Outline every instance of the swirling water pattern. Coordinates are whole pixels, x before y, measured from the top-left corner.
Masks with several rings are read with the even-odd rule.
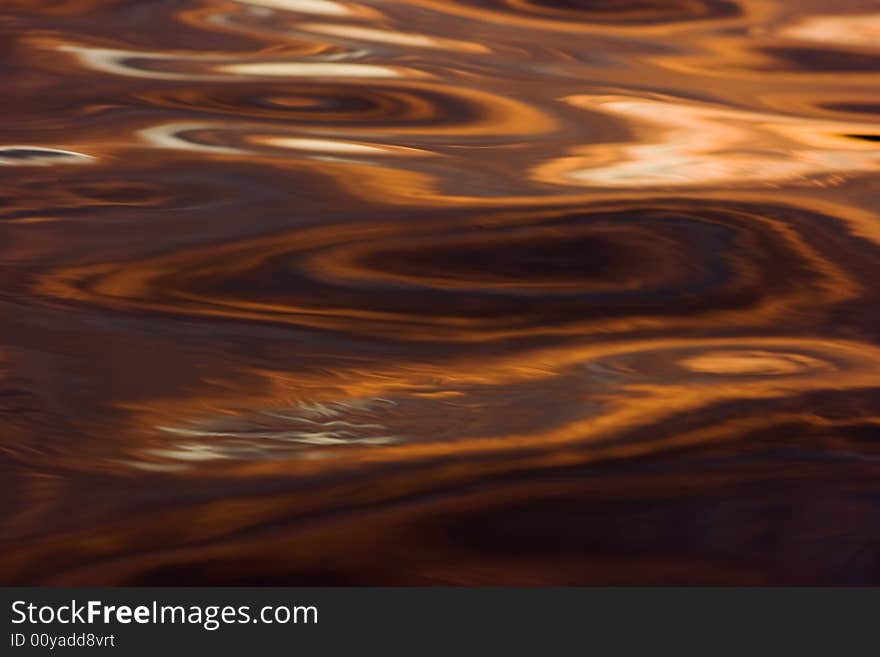
[[[870,0],[118,0],[6,0],[0,7],[6,120],[0,127],[0,465],[3,477],[0,582],[13,584],[880,584],[880,14]]]

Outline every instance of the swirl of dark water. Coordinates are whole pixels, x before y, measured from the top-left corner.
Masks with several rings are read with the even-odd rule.
[[[555,19],[618,24],[637,24],[735,17],[741,14],[741,9],[737,3],[728,0],[527,0],[472,0],[471,4]]]
[[[467,340],[524,335],[712,325],[720,321],[754,327],[789,313],[814,309],[855,295],[858,285],[826,248],[800,236],[793,226],[820,225],[821,216],[778,208],[771,211],[745,205],[668,200],[658,204],[620,203],[583,208],[486,214],[467,219],[427,221],[404,224],[360,224],[305,228],[254,240],[174,252],[151,260],[98,265],[54,272],[44,278],[37,289],[42,294],[116,308],[305,326],[417,340]],[[832,238],[848,250],[856,248],[841,234]]]
[[[498,19],[508,22],[542,28],[572,30],[601,26],[619,28],[636,28],[662,25],[685,24],[701,21],[723,21],[740,19],[744,13],[742,3],[732,0],[456,0],[452,3],[433,0],[412,0],[416,3],[440,11],[465,15],[487,21]]]
[[[383,129],[391,131],[419,128],[441,128],[492,120],[493,107],[490,101],[479,103],[478,96],[456,95],[453,91],[417,87],[318,83],[277,84],[276,85],[202,86],[195,88],[174,88],[142,93],[141,97],[152,105],[197,113],[231,115],[241,118],[276,120],[303,126],[327,127],[336,130],[344,130],[347,125],[359,129]]]

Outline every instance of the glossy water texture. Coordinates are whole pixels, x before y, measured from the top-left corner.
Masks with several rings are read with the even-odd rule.
[[[880,566],[880,7],[875,0],[4,0],[0,5],[0,65],[4,119],[0,125],[0,582],[8,584],[879,584]]]

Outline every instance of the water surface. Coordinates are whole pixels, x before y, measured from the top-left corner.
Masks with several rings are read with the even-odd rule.
[[[4,119],[0,127],[0,448],[0,581],[9,584],[878,584],[880,576],[880,12],[872,0],[103,0],[5,0],[0,8]]]

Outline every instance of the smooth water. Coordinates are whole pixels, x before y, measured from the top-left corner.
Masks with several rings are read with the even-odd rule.
[[[1,0],[0,63],[3,117],[0,127],[0,549],[0,581],[9,584],[877,584],[880,578],[880,7],[874,0]]]

